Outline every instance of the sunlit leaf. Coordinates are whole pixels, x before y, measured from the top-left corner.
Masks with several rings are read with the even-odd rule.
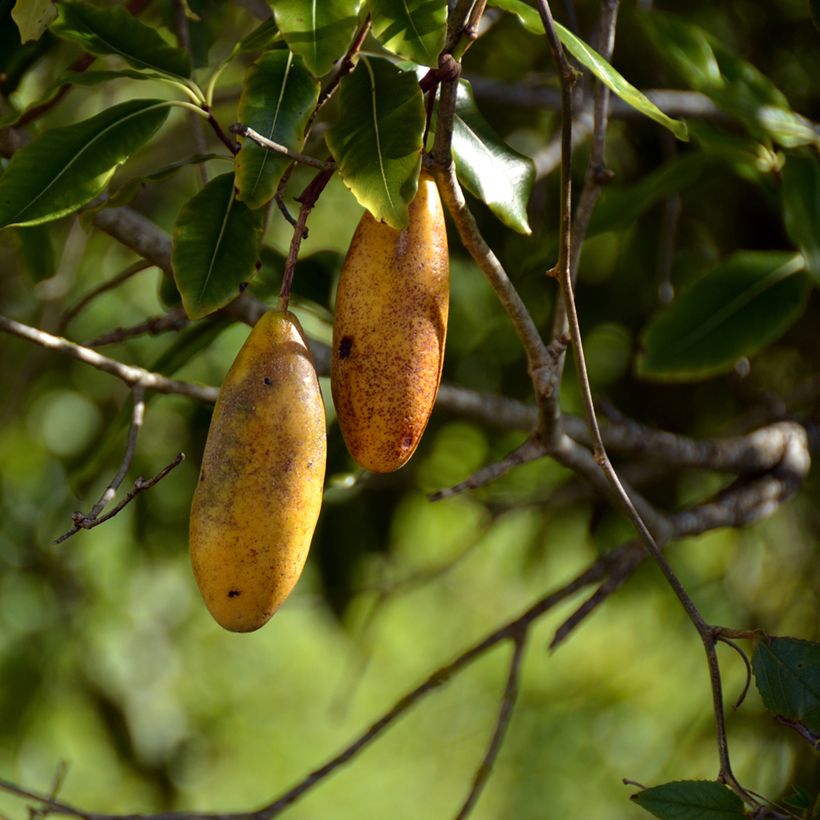
[[[239,104],[238,117],[241,122],[271,140],[297,151],[302,147],[305,126],[318,97],[319,85],[306,70],[300,57],[285,49],[264,53],[247,72]],[[252,209],[260,207],[272,198],[283,172],[290,162],[286,156],[269,151],[246,138],[236,158],[236,185],[239,199],[243,201]]]
[[[788,157],[783,172],[783,183],[782,190],[785,225],[789,235],[801,251],[805,261],[807,270],[820,285],[820,164],[815,157],[793,155]]]
[[[227,173],[214,178],[182,208],[174,228],[172,259],[175,280],[188,316],[193,319],[199,318],[220,308],[239,295],[241,285],[254,275],[262,231],[263,211],[253,211],[235,197],[233,173]]]
[[[315,76],[321,76],[328,72],[334,62],[342,57],[353,38],[361,0],[276,0],[273,7],[276,22],[290,50],[302,57],[308,70]]]
[[[742,252],[736,254],[719,268],[698,281],[652,319],[644,335],[643,352],[637,363],[638,374],[644,378],[663,380],[691,380],[730,370],[738,358],[750,355],[776,339],[803,313],[809,282],[801,256],[782,252]]]
[[[68,127],[51,129],[14,154],[0,181],[0,227],[11,225],[31,225],[51,220],[75,211],[102,191],[118,166],[151,137],[165,121],[169,108],[168,101],[144,99],[118,104],[89,119]]]
[[[625,102],[646,116],[667,128],[679,139],[683,141],[689,140],[686,124],[682,121],[674,119],[665,114],[641,92],[630,83],[599,54],[582,40],[567,29],[555,22],[557,34],[563,45],[572,56]],[[536,34],[544,34],[544,29],[539,13],[521,0],[493,0],[492,5],[516,15],[527,29]]]
[[[531,232],[527,217],[527,205],[535,177],[535,169],[532,161],[510,148],[495,132],[477,108],[471,86],[464,80],[459,85],[452,146],[459,178],[470,192],[488,205],[495,214],[507,225],[520,233],[527,234]]]
[[[788,637],[759,640],[752,659],[752,666],[757,687],[765,705],[772,713],[803,723],[812,733],[820,733],[820,644]]]
[[[146,25],[132,15],[122,6],[110,4],[103,9],[75,0],[62,0],[58,5],[58,17],[51,26],[51,30],[60,37],[77,42],[87,52],[97,55],[118,55],[136,68],[152,69],[164,73],[181,77],[189,77],[191,72],[190,59],[185,52],[170,45],[152,28]]]
[[[648,812],[663,820],[735,820],[746,817],[742,800],[726,786],[716,781],[677,781],[646,789],[632,796],[631,799]]]
[[[405,227],[407,220],[407,205],[416,193],[425,119],[423,100],[414,72],[401,72],[387,60],[363,57],[354,72],[342,81],[340,92],[340,121],[327,135],[327,142],[345,185],[350,188],[357,200],[377,218],[398,229]]]
[[[433,67],[438,66],[438,55],[443,48],[447,15],[447,0],[366,0],[372,19],[372,30],[374,35],[386,49],[422,65]]]
[[[112,80],[121,79],[164,81],[168,81],[168,75],[149,70],[127,69],[117,70],[95,70],[80,72],[67,72],[59,76],[55,84],[58,87],[64,84],[87,86],[95,86]]]
[[[14,6],[11,11],[11,15],[20,32],[20,39],[22,43],[38,40],[56,16],[57,12],[51,0],[16,0]]]

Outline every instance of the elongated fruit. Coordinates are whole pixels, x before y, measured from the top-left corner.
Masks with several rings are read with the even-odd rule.
[[[292,590],[302,572],[320,510],[326,459],[326,430],[324,409],[316,374],[299,321],[290,312],[270,311],[259,319],[226,376],[214,410],[190,517],[190,548],[195,577],[210,612],[222,627],[243,633],[258,629],[272,616]]]
[[[399,231],[365,213],[356,229],[341,273],[336,300],[331,381],[333,397],[341,430],[351,455],[363,467],[379,474],[403,467],[417,447],[432,410],[441,376],[447,324],[449,292],[449,260],[443,211],[435,182],[422,172],[418,193],[410,205],[408,227]]]

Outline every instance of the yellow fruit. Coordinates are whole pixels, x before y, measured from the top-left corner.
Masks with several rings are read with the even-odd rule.
[[[290,312],[270,311],[259,319],[226,376],[214,410],[190,516],[190,545],[194,575],[210,612],[220,625],[229,630],[246,633],[262,626],[287,598],[302,572],[320,510],[326,461],[326,430],[324,409],[316,374],[299,321]]]
[[[351,455],[363,468],[380,473],[393,471],[405,464],[417,447],[432,410],[441,376],[448,314],[449,266],[445,224],[440,198],[434,181],[424,171],[420,177],[418,193],[409,206],[409,226],[399,231],[365,213],[356,229],[341,273],[336,300],[331,381],[333,397],[341,430]]]

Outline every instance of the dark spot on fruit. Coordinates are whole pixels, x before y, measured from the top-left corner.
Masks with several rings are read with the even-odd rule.
[[[339,347],[339,356],[341,359],[345,359],[349,357],[352,348],[353,340],[350,336],[344,336],[341,341]]]
[[[407,449],[413,444],[413,438],[409,433],[402,438],[401,445],[403,449]]]
[[[200,482],[204,482],[205,478],[205,471],[203,470],[200,475]]]
[[[264,377],[263,379],[263,383],[268,386],[270,386],[273,384],[272,380],[268,377]]]
[[[239,590],[233,589],[228,591],[227,596],[227,597],[232,598],[234,598],[240,596],[241,592]]]

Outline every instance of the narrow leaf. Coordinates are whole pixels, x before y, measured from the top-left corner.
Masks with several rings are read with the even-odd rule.
[[[34,282],[39,282],[54,276],[56,269],[56,261],[50,228],[42,226],[35,226],[31,227],[15,229],[18,245],[18,249],[23,268]]]
[[[318,98],[319,85],[305,68],[302,59],[289,51],[277,50],[264,53],[247,72],[239,104],[238,119],[269,139],[297,151],[302,147],[306,123]],[[250,140],[245,140],[236,158],[236,176],[237,196],[252,209],[259,208],[272,198],[283,172],[290,162],[286,156],[268,151]]]
[[[391,52],[425,66],[434,67],[438,66],[438,56],[444,46],[447,11],[447,0],[366,0],[372,19],[372,30],[375,37]]]
[[[688,141],[687,125],[683,121],[674,119],[665,114],[641,92],[630,83],[617,71],[596,51],[570,31],[556,22],[556,32],[563,45],[572,56],[625,102],[646,116],[667,128],[681,141]],[[527,29],[536,34],[544,34],[543,24],[537,11],[520,0],[493,0],[491,4],[516,15]]]
[[[220,308],[239,295],[242,283],[250,279],[254,272],[262,232],[263,212],[251,210],[235,198],[233,173],[227,173],[214,178],[182,208],[174,228],[172,258],[175,281],[188,317],[197,319]]]
[[[638,374],[644,378],[662,380],[693,380],[730,370],[738,358],[752,354],[776,339],[794,323],[804,310],[809,278],[801,274],[805,267],[801,256],[782,252],[741,252],[683,292],[672,305],[658,313],[650,322],[643,339],[643,352],[637,363]]]
[[[168,76],[155,71],[131,69],[108,70],[104,69],[80,72],[66,72],[58,77],[55,83],[55,88],[67,84],[85,86],[95,86],[112,80],[121,79],[164,81],[169,81]]]
[[[273,41],[281,37],[274,17],[270,17],[261,23],[238,43],[237,47],[237,51],[246,52],[257,52],[269,47]]]
[[[17,0],[11,11],[11,15],[19,30],[21,42],[38,41],[56,15],[56,11],[51,0]]]
[[[342,57],[353,38],[361,0],[278,0],[273,4],[276,23],[290,50],[302,57],[308,70],[315,76],[319,77],[327,73],[335,61]]]
[[[527,205],[535,177],[535,169],[532,160],[514,151],[497,135],[478,110],[470,83],[463,81],[459,84],[452,144],[459,178],[469,191],[488,205],[503,223],[522,234],[531,234],[527,216]]]
[[[0,228],[9,225],[31,225],[52,220],[76,210],[102,191],[118,166],[151,137],[165,121],[169,110],[169,102],[161,100],[144,99],[128,101],[112,107],[89,119],[68,127],[51,129],[14,154],[0,181]]]
[[[386,60],[362,57],[355,71],[342,81],[340,92],[340,121],[327,135],[326,139],[344,183],[351,190],[358,201],[377,219],[382,220],[400,230],[407,225],[407,205],[416,193],[425,121],[423,98],[414,73],[401,71]]]
[[[785,225],[789,235],[803,254],[807,270],[814,278],[817,284],[820,284],[820,164],[815,157],[791,155],[787,160],[783,172],[783,183],[782,190]]]
[[[97,55],[118,55],[136,68],[151,69],[179,77],[189,77],[191,72],[190,59],[185,52],[170,45],[152,28],[146,25],[132,15],[122,6],[109,4],[103,9],[75,0],[62,0],[58,5],[58,18],[51,26],[51,30],[60,37],[76,42],[87,52]]]
[[[713,781],[677,781],[646,789],[632,796],[631,799],[648,812],[663,820],[737,820],[746,816],[742,800],[723,784]]]
[[[783,637],[759,641],[752,659],[752,666],[758,690],[766,707],[773,713],[802,723],[813,733],[820,734],[820,644],[793,638]]]
[[[666,162],[634,184],[625,186],[610,185],[605,188],[601,201],[594,213],[589,228],[590,236],[603,231],[622,230],[632,225],[639,216],[665,198],[681,191],[696,182],[713,159],[703,152],[691,152],[681,154]]]

